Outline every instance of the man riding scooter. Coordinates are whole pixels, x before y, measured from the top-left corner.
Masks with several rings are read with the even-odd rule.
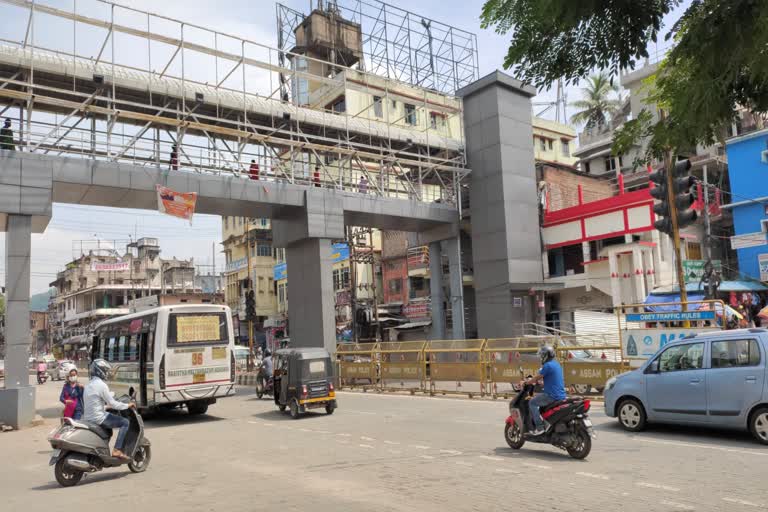
[[[542,346],[538,352],[542,362],[542,366],[535,376],[529,378],[522,382],[523,385],[531,384],[534,385],[543,380],[543,392],[532,398],[529,402],[531,417],[535,426],[535,430],[530,435],[537,436],[545,432],[549,427],[542,418],[540,413],[540,409],[554,402],[566,399],[563,371],[561,366],[555,358],[555,350],[550,346]]]
[[[111,372],[111,365],[103,359],[95,359],[90,366],[90,382],[85,386],[84,397],[85,412],[84,421],[98,425],[106,429],[119,429],[113,451],[111,456],[126,459],[130,458],[122,451],[126,435],[129,429],[130,423],[127,418],[106,412],[106,407],[116,410],[123,410],[135,407],[135,403],[127,404],[116,400],[110,392],[105,380]]]

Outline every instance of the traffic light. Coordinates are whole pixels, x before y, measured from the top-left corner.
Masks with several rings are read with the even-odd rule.
[[[249,321],[256,321],[256,310],[255,295],[253,290],[249,290],[246,294],[246,319]]]
[[[689,172],[691,165],[689,160],[678,161],[674,166],[672,179],[674,199],[676,208],[678,229],[684,228],[697,220],[697,212],[688,209],[693,205],[694,197],[690,190],[697,180]],[[659,201],[653,208],[654,213],[661,218],[655,221],[654,227],[661,232],[671,235],[673,231],[668,192],[668,180],[667,169],[662,168],[648,176],[650,180],[655,186],[650,189],[651,196]]]

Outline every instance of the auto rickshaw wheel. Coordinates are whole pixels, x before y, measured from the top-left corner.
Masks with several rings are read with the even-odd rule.
[[[285,412],[286,408],[286,405],[280,404],[278,407],[280,412]]]
[[[328,415],[334,414],[333,413],[335,409],[334,405],[331,403],[330,403],[325,406],[325,410]]]
[[[290,415],[292,419],[298,419],[299,415],[299,405],[296,399],[293,399],[290,403]]]

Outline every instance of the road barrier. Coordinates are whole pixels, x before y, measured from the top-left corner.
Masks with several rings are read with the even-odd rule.
[[[572,336],[525,336],[517,338],[460,340],[442,340],[364,343],[340,343],[336,353],[340,388],[385,391],[404,391],[434,395],[459,394],[470,396],[509,397],[517,391],[520,380],[537,372],[541,365],[537,352],[541,345],[548,344],[555,348],[558,359],[563,367],[566,385],[572,393],[585,394],[595,391],[602,392],[605,382],[610,378],[629,369],[628,362],[622,358],[621,346],[613,344],[600,344],[599,338]]]

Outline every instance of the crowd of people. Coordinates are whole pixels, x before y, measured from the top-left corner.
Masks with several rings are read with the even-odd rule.
[[[728,320],[727,327],[729,329],[760,327],[763,325],[763,318],[759,315],[766,305],[766,300],[764,296],[758,294],[746,293],[739,297],[732,293],[729,303],[739,314],[741,318],[736,315],[731,315]],[[766,319],[765,325],[768,326],[768,319]]]

